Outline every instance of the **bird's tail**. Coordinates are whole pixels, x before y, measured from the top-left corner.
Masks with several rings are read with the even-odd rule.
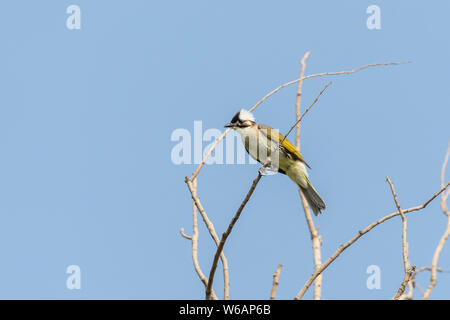
[[[307,187],[305,188],[299,185],[299,186],[303,193],[307,201],[310,208],[313,212],[316,217],[322,210],[326,208],[325,204],[323,200],[314,188],[308,178],[307,183]]]

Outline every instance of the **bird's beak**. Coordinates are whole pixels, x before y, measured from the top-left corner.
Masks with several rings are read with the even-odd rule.
[[[235,124],[231,123],[226,124],[224,127],[227,128],[231,128],[235,127]]]

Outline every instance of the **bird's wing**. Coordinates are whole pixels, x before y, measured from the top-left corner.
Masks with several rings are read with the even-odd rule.
[[[282,141],[280,148],[287,156],[300,161],[304,163],[307,167],[311,169],[308,163],[304,160],[302,156],[295,146],[287,139],[278,131],[274,129],[269,126],[263,124],[259,124],[258,127],[263,134],[273,141],[277,141],[279,145]]]

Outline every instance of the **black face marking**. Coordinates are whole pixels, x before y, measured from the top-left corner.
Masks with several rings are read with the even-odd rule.
[[[233,118],[232,117],[231,123],[240,123],[241,121],[239,118],[239,116],[240,112],[237,112]]]

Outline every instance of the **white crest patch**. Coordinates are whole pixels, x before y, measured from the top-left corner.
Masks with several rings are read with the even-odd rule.
[[[244,109],[241,109],[239,113],[239,118],[242,122],[243,121],[249,120],[255,122],[255,119],[252,113]]]

